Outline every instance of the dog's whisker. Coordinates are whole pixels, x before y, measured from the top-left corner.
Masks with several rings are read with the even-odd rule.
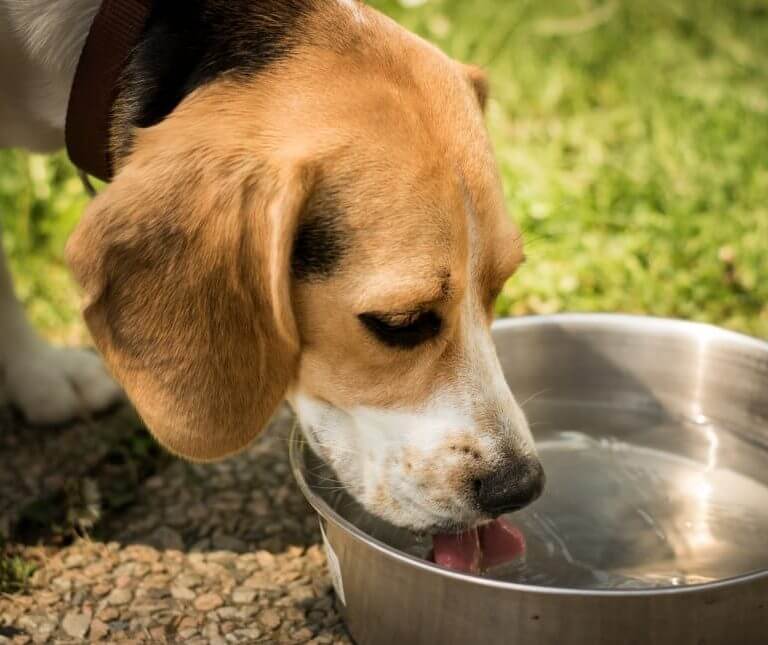
[[[524,409],[525,405],[530,403],[542,395],[550,391],[551,388],[545,388],[531,395],[520,404],[520,409]]]

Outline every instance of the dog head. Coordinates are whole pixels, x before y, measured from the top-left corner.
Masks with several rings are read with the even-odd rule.
[[[239,451],[256,436],[285,397],[292,403],[309,442],[334,468],[341,482],[372,512],[396,524],[425,531],[464,526],[528,503],[540,493],[543,477],[525,417],[506,384],[490,338],[494,297],[523,259],[520,233],[509,220],[482,113],[488,87],[481,72],[455,62],[382,16],[356,3],[333,1],[303,15],[288,51],[255,74],[218,76],[192,91],[159,123],[133,131],[130,151],[121,158],[115,180],[92,203],[67,246],[69,259],[86,295],[85,316],[99,349],[156,437],[173,452],[194,460],[213,460]]]

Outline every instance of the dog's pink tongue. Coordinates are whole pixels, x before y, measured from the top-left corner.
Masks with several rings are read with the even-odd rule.
[[[478,529],[472,529],[463,533],[455,534],[438,534],[433,536],[433,560],[438,564],[454,570],[471,573],[478,573],[480,569],[481,552],[478,533]]]
[[[498,519],[480,528],[479,532],[482,554],[482,566],[484,570],[510,562],[525,552],[526,545],[523,533],[510,523],[503,519]]]
[[[503,519],[497,519],[479,528],[458,534],[441,534],[433,536],[433,558],[435,563],[461,572],[476,573],[512,561],[525,551],[525,540],[523,535],[518,529]]]

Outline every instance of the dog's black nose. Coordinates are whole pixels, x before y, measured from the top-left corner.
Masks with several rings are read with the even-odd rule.
[[[489,475],[474,481],[477,502],[482,512],[495,517],[503,514],[521,509],[536,500],[541,494],[544,488],[545,476],[541,463],[535,458],[515,459]]]

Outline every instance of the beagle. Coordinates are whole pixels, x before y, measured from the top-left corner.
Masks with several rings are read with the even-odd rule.
[[[341,482],[371,512],[397,525],[425,532],[464,528],[531,502],[540,493],[544,477],[524,414],[506,384],[490,335],[494,298],[523,259],[521,236],[506,212],[499,176],[482,115],[489,87],[482,71],[459,63],[357,0],[172,0],[155,3],[115,87],[109,135],[113,180],[91,203],[67,245],[67,258],[84,292],[84,317],[105,362],[157,439],[173,453],[197,461],[216,460],[241,451],[258,435],[284,398],[293,406],[310,446],[331,464]],[[47,150],[62,145],[67,99],[78,57],[100,1],[0,0],[0,87],[7,100],[0,107],[0,144]],[[21,319],[7,283],[3,282],[0,349],[13,399],[33,420],[49,420],[68,411],[66,404],[49,406],[51,387],[39,374],[47,370],[96,409],[115,396],[114,386],[90,359],[63,357],[35,339]],[[18,376],[32,362],[39,375],[26,381]]]

